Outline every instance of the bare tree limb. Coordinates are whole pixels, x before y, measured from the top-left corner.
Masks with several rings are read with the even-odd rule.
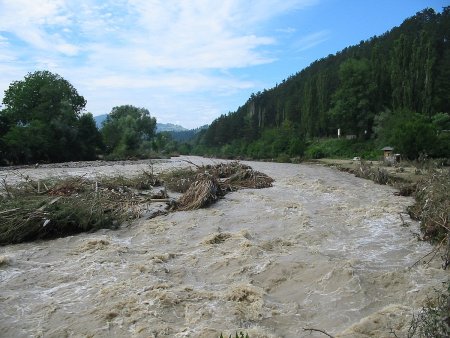
[[[434,258],[438,253],[443,244],[443,243],[446,239],[447,238],[443,238],[441,242],[431,251],[419,259],[413,264],[409,267],[412,268],[416,265],[421,261],[430,255],[433,254],[433,256],[424,264],[428,265]]]
[[[335,337],[322,330],[313,328],[303,328],[304,331],[310,331],[310,333],[314,331],[317,332],[319,332],[329,337],[333,338]]]

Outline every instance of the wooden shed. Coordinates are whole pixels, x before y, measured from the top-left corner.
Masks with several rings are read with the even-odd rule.
[[[388,147],[385,147],[381,149],[384,153],[384,159],[391,158],[393,156],[393,152],[394,148],[392,147],[386,146]]]

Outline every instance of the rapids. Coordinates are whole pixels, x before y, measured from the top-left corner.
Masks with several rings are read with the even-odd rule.
[[[412,310],[419,308],[429,293],[449,277],[439,266],[439,260],[430,266],[409,267],[432,249],[430,245],[417,240],[418,224],[402,214],[409,227],[402,226],[400,214],[413,202],[413,198],[394,196],[395,189],[317,165],[246,162],[256,170],[263,172],[276,179],[272,188],[243,190],[231,193],[209,208],[193,211],[172,213],[149,220],[140,219],[118,230],[106,230],[53,240],[0,247],[0,337],[219,337],[221,333],[247,332],[250,337],[323,337],[322,333],[305,331],[303,327],[321,329],[335,336],[354,337],[390,337],[394,331],[400,337],[408,331]],[[148,163],[72,168],[43,168],[22,170],[22,174],[35,178],[54,175],[134,174],[145,168]],[[153,169],[160,171],[172,166],[188,165],[183,158],[175,158],[167,162],[156,162]],[[191,162],[208,164],[211,160],[188,156]],[[0,171],[0,177],[17,177],[8,171]]]

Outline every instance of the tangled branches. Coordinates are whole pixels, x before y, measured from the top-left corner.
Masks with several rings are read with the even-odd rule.
[[[229,192],[244,188],[261,188],[270,186],[273,180],[269,177],[237,162],[212,166],[196,166],[196,170],[190,169],[181,169],[163,174],[159,177],[145,171],[140,175],[132,177],[105,177],[95,180],[89,179],[84,176],[35,181],[17,173],[22,180],[21,184],[9,185],[5,179],[0,180],[0,245],[67,236],[86,231],[93,231],[104,228],[116,228],[127,221],[141,217],[151,218],[166,213],[170,210],[191,210],[207,207]],[[168,196],[166,190],[166,181],[170,189],[185,193],[176,201]]]
[[[417,185],[415,194],[416,203],[408,210],[412,218],[420,220],[422,232],[424,239],[439,243],[435,250],[435,253],[442,249],[444,253],[442,257],[444,270],[450,265],[450,226],[449,222],[450,212],[450,201],[449,197],[450,185],[450,171],[432,171],[421,181]]]
[[[83,176],[66,178],[34,181],[27,177],[23,177],[22,183],[15,185],[8,185],[5,179],[0,190],[0,245],[29,241],[39,239],[47,239],[66,236],[87,231],[93,231],[104,228],[115,228],[128,220],[140,217],[145,211],[148,204],[155,197],[154,193],[142,194],[142,188],[152,192],[152,184],[158,184],[156,178],[144,171],[141,175],[131,178],[118,177],[93,180],[88,179]],[[156,198],[163,198],[168,197],[158,192]]]
[[[255,171],[249,166],[236,162],[229,163],[221,163],[213,166],[209,165],[207,166],[197,167],[195,179],[190,185],[188,189],[178,201],[178,210],[189,210],[198,209],[209,205],[215,202],[218,198],[223,196],[230,191],[235,191],[240,189],[251,188],[260,189],[272,186],[273,179],[265,174]]]

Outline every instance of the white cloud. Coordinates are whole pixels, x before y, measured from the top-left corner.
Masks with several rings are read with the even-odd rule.
[[[272,62],[278,57],[270,48],[277,43],[274,36],[264,29],[267,22],[281,14],[316,4],[318,0],[229,0],[217,1],[195,0],[122,0],[118,1],[84,0],[75,1],[67,0],[0,0],[0,32],[8,33],[0,37],[0,69],[5,68],[5,63],[14,62],[14,66],[9,65],[9,82],[20,79],[29,71],[45,69],[58,73],[72,83],[88,100],[88,109],[95,114],[105,113],[111,109],[113,103],[148,104],[144,97],[162,98],[155,101],[155,107],[166,114],[174,113],[191,105],[190,109],[209,117],[220,112],[220,103],[223,98],[244,90],[249,91],[256,86],[257,81],[237,76],[237,70]],[[208,97],[204,101],[200,99],[201,95]]]
[[[294,47],[297,51],[304,51],[306,50],[314,47],[321,43],[325,42],[329,38],[330,32],[328,31],[321,31],[313,33],[302,37],[293,43]]]
[[[99,77],[89,81],[90,86],[102,88],[106,89],[111,88],[118,88],[125,89],[129,88],[140,89],[169,89],[176,92],[210,91],[212,87],[215,92],[225,92],[240,89],[246,89],[254,87],[254,82],[237,80],[232,78],[227,78],[223,76],[218,76],[204,75],[200,73],[187,73],[183,74],[178,72],[176,73],[166,73],[151,77],[147,76],[123,75],[107,75]]]

